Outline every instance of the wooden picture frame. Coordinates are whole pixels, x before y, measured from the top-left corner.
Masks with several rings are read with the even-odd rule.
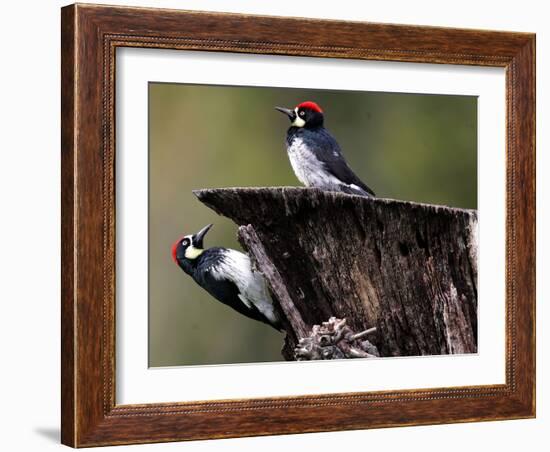
[[[62,432],[62,443],[76,447],[264,435],[523,418],[535,417],[535,38],[534,34],[225,14],[76,4],[62,8]],[[137,47],[357,59],[502,67],[506,69],[506,383],[501,385],[425,389],[199,402],[180,402],[140,405],[116,405],[115,400],[115,122],[115,50],[119,47]],[[308,29],[296,41],[295,30]]]

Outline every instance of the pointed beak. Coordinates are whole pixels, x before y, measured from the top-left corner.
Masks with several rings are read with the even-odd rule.
[[[194,235],[193,240],[195,247],[200,248],[204,247],[203,246],[203,241],[204,237],[214,224],[208,224],[208,225],[204,227]]]
[[[275,107],[275,111],[276,110],[288,116],[291,121],[293,121],[295,118],[295,111],[287,108],[279,107]]]

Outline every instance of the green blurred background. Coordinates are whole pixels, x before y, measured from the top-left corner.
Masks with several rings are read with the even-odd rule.
[[[477,208],[477,97],[466,96],[428,95],[275,88],[237,87],[149,83],[149,363],[151,367],[165,366],[280,361],[283,336],[268,326],[242,316],[214,299],[173,263],[170,253],[171,246],[181,235],[194,233],[208,223],[215,223],[205,240],[205,246],[222,246],[241,249],[236,239],[236,225],[202,205],[192,193],[192,189],[214,187],[300,185],[290,167],[284,145],[285,134],[289,124],[288,118],[274,110],[275,106],[293,107],[303,100],[314,100],[325,110],[325,125],[335,136],[354,171],[376,192],[377,196],[467,208]]]

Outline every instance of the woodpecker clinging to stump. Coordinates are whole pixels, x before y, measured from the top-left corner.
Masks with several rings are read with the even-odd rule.
[[[286,143],[288,155],[293,169],[298,179],[307,187],[314,187],[330,191],[336,191],[365,196],[375,196],[374,192],[356,176],[347,163],[336,140],[324,127],[324,118],[322,109],[314,102],[308,101],[299,104],[293,109],[274,107],[279,111],[287,115],[292,123],[287,132]]]
[[[195,234],[184,236],[174,243],[172,250],[172,257],[175,263],[198,284],[215,298],[247,317],[266,323],[278,330],[282,330],[280,320],[276,312],[266,283],[263,277],[252,269],[250,258],[245,254],[235,250],[219,247],[203,249],[203,238],[212,226],[210,223]]]

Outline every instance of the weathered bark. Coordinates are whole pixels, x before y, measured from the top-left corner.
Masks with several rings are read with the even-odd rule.
[[[239,225],[239,239],[261,272],[265,275],[284,315],[288,336],[283,355],[292,360],[290,351],[300,338],[308,336],[313,325],[320,325],[331,317],[343,318],[354,332],[376,327],[377,331],[369,340],[378,348],[381,356],[402,356],[477,352],[477,215],[475,211],[383,199],[373,199],[312,189],[286,188],[247,188],[199,190],[195,192],[200,200],[220,214],[229,217]]]

